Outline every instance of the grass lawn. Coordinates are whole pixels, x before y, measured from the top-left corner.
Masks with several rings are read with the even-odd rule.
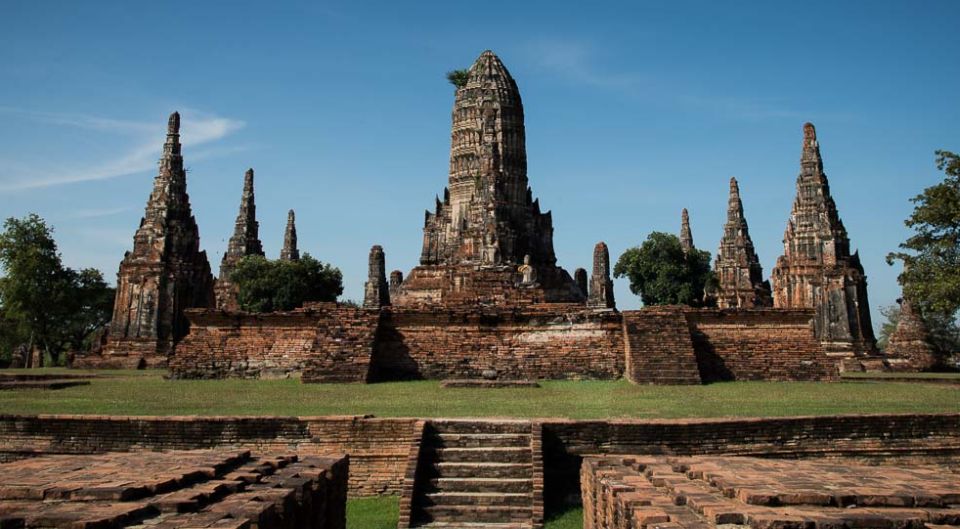
[[[399,515],[399,498],[395,496],[384,496],[382,497],[370,497],[350,499],[347,503],[347,529],[396,529]],[[583,512],[581,507],[573,507],[555,515],[548,516],[545,522],[545,529],[582,529]]]
[[[858,378],[902,378],[925,379],[937,379],[960,380],[960,372],[923,372],[919,373],[901,372],[846,372],[842,374],[843,378],[857,379]]]
[[[901,413],[960,412],[960,386],[892,382],[733,382],[696,386],[637,386],[624,381],[544,381],[541,388],[440,388],[437,380],[370,384],[302,384],[296,380],[234,380],[174,381],[164,380],[160,371],[144,372],[112,372],[91,381],[90,385],[51,391],[37,389],[0,391],[0,414],[70,413],[79,414],[180,415],[313,415],[368,414],[379,416],[454,417],[499,416],[503,417],[636,418],[820,415],[852,413]]]

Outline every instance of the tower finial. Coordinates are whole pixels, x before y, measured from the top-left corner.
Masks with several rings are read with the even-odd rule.
[[[688,210],[683,207],[681,215],[681,221],[680,242],[685,254],[694,248],[692,233],[690,226]]]
[[[179,134],[180,124],[180,116],[179,112],[174,111],[170,116],[168,120],[168,134]]]
[[[294,261],[299,260],[300,256],[297,244],[297,235],[295,223],[295,212],[291,208],[288,212],[287,224],[285,230],[283,247],[280,255],[280,259]]]

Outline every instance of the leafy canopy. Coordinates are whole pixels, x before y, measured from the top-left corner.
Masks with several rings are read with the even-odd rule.
[[[238,302],[242,310],[253,312],[287,311],[300,307],[306,302],[323,301],[334,301],[343,291],[341,271],[313,258],[308,254],[304,254],[299,260],[269,260],[261,256],[249,256],[240,260],[230,278],[238,288]]]
[[[929,187],[911,200],[915,205],[914,211],[905,222],[906,226],[914,230],[914,234],[899,246],[902,251],[888,254],[887,260],[891,265],[896,259],[904,262],[904,271],[900,277],[905,296],[919,306],[923,314],[934,313],[945,315],[955,315],[960,308],[960,156],[954,153],[940,150],[936,152],[936,165],[946,175],[941,183]]]
[[[458,70],[453,70],[446,73],[446,77],[449,82],[457,88],[461,88],[466,85],[469,77],[469,69],[456,69]]]
[[[91,333],[110,320],[115,292],[105,282],[101,272],[93,268],[77,271],[63,266],[53,235],[53,231],[37,214],[30,214],[22,219],[8,218],[0,235],[0,266],[4,275],[0,279],[0,344],[5,353],[24,343],[30,350],[36,345],[57,363],[61,352],[68,348],[81,349]]]
[[[645,305],[682,304],[700,307],[703,303],[705,285],[712,281],[713,274],[710,270],[710,252],[695,249],[685,254],[677,235],[660,232],[652,232],[641,246],[628,249],[619,258],[614,268],[614,277],[625,277],[629,279],[631,292],[640,296]]]

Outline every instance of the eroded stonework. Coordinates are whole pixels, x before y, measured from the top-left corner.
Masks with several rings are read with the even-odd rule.
[[[921,371],[928,370],[934,367],[936,363],[935,349],[930,342],[929,330],[923,320],[920,313],[907,298],[899,299],[900,313],[895,332],[890,336],[885,352],[893,369],[903,371]]]
[[[840,355],[862,355],[876,353],[876,345],[870,317],[865,274],[857,252],[850,254],[850,241],[831,195],[821,156],[814,126],[808,122],[803,129],[804,133],[800,173],[797,180],[797,192],[784,237],[784,254],[779,257],[772,274],[774,306],[781,308],[816,308],[815,327],[817,334],[830,352]]]
[[[136,367],[165,365],[174,343],[187,333],[188,323],[183,314],[184,308],[214,307],[213,279],[206,253],[199,248],[199,230],[191,211],[179,138],[180,116],[175,112],[169,118],[167,136],[154,185],[146,206],[145,214],[135,235],[133,249],[125,254],[118,273],[116,298],[108,342],[104,349],[103,360],[105,366]]]
[[[254,169],[246,170],[239,211],[235,223],[234,233],[229,240],[227,249],[221,261],[219,276],[216,283],[217,308],[224,310],[240,310],[237,301],[237,287],[229,278],[242,258],[253,255],[264,256],[262,244],[259,238],[259,224],[256,218],[256,210],[254,190]]]
[[[295,224],[295,213],[292,209],[288,211],[287,225],[285,229],[283,246],[280,255],[281,260],[295,261],[300,259],[300,254],[298,249],[296,225]]]
[[[731,177],[727,219],[714,266],[714,271],[718,281],[718,289],[716,295],[717,307],[722,308],[751,308],[772,306],[769,282],[763,280],[763,272],[750,235],[744,213],[737,180]]]
[[[435,211],[426,213],[420,265],[411,271],[394,301],[398,304],[449,301],[512,303],[583,301],[584,297],[567,272],[557,266],[553,246],[552,214],[542,212],[528,185],[523,107],[517,84],[496,55],[485,50],[470,69],[467,82],[457,89],[453,112],[449,183],[442,200],[437,197]],[[521,285],[520,269],[526,258],[535,270],[536,281]]]

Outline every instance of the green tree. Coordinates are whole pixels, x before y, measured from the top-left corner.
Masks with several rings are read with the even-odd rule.
[[[684,304],[694,306],[702,306],[705,286],[713,281],[713,275],[710,269],[710,252],[695,249],[685,254],[677,236],[661,232],[652,232],[641,246],[628,249],[619,258],[614,268],[614,277],[627,277],[630,282],[630,288],[633,293],[639,295],[645,305]]]
[[[249,256],[240,260],[230,278],[238,286],[238,302],[242,310],[252,312],[266,312],[291,310],[301,306],[306,302],[319,301],[334,301],[343,292],[341,271],[312,258],[309,254],[305,254],[297,261],[279,260],[269,260],[261,256]]]
[[[925,317],[935,314],[939,317],[953,317],[960,308],[960,155],[942,150],[936,152],[936,166],[946,174],[942,182],[926,189],[910,201],[915,204],[913,213],[904,223],[916,232],[898,247],[903,251],[888,253],[887,260],[890,265],[898,259],[904,263],[904,271],[899,277],[906,296],[919,306]]]
[[[881,325],[879,334],[877,338],[877,344],[880,350],[886,350],[890,338],[896,329],[900,315],[900,307],[896,304],[884,306],[879,309],[881,314],[886,319]]]
[[[113,290],[106,285],[100,272],[94,269],[85,269],[78,272],[63,266],[53,235],[53,230],[37,214],[30,214],[22,219],[8,218],[0,235],[0,266],[3,272],[0,282],[0,343],[7,351],[23,343],[31,350],[36,346],[58,364],[62,352],[68,347],[80,348],[91,332],[109,320],[113,301]]]
[[[469,69],[456,69],[458,70],[453,70],[446,73],[446,77],[449,82],[457,88],[461,88],[466,85],[469,77]]]

